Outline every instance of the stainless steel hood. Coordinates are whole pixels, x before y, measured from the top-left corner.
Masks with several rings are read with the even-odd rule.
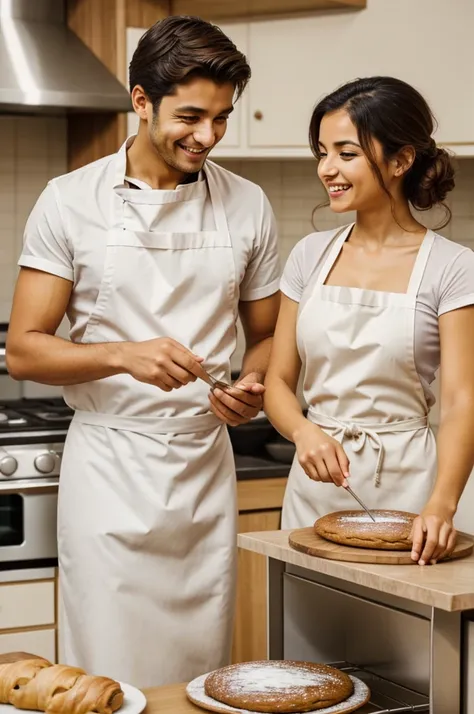
[[[55,114],[82,111],[129,111],[131,107],[129,95],[125,88],[92,53],[66,25],[65,0],[0,0],[0,112],[19,112]]]

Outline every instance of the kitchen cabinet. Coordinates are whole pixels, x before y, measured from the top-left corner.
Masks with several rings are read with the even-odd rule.
[[[56,632],[54,628],[46,628],[48,629],[27,630],[19,632],[9,633],[0,633],[0,654],[4,654],[12,652],[26,652],[35,654],[48,660],[53,663],[56,663]]]
[[[238,149],[223,144],[214,151],[214,156],[243,157],[309,157],[308,128],[313,107],[320,98],[340,85],[356,77],[375,75],[391,75],[407,81],[421,91],[430,104],[439,124],[435,140],[462,156],[474,156],[474,67],[470,55],[471,29],[474,25],[474,4],[469,0],[457,0],[457,13],[453,12],[451,0],[377,0],[369,3],[366,11],[355,13],[330,13],[248,23],[246,43],[247,56],[252,69],[252,77],[242,109],[242,140]]]
[[[55,604],[54,581],[33,583],[17,583],[0,586],[0,630],[16,628],[55,624]]]
[[[291,13],[310,12],[323,10],[360,9],[366,6],[368,0],[240,0],[239,4],[232,0],[171,0],[171,14],[176,15],[180,14],[197,15],[210,20],[248,17],[255,16],[273,15],[281,13]]]
[[[232,662],[266,659],[267,637],[267,606],[266,602],[267,576],[265,557],[239,549],[238,561],[237,601],[233,640]],[[239,533],[277,530],[280,526],[281,507],[287,478],[277,478],[237,482],[239,511],[238,526]]]
[[[15,651],[23,651],[30,652],[46,658],[56,663],[56,607],[55,580],[51,578],[46,580],[0,583],[0,654]]]

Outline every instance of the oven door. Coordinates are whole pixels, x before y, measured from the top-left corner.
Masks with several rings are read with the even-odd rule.
[[[57,558],[57,505],[58,479],[33,479],[0,483],[0,563],[15,561],[29,561],[43,559]]]

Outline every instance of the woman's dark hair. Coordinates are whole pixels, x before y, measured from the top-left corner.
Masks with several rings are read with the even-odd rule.
[[[310,143],[313,154],[319,159],[319,136],[321,122],[325,114],[342,109],[346,110],[357,130],[361,146],[383,190],[392,198],[384,184],[382,175],[376,161],[372,139],[377,139],[383,148],[385,161],[390,159],[405,147],[412,146],[415,152],[415,161],[405,175],[403,183],[404,195],[415,209],[424,211],[441,202],[446,212],[446,220],[441,227],[445,226],[451,218],[451,211],[443,202],[448,192],[454,188],[454,169],[450,155],[444,149],[437,147],[432,135],[435,127],[434,117],[426,101],[418,91],[403,81],[390,77],[377,76],[354,80],[342,86],[321,100],[314,109],[310,124]]]
[[[187,82],[193,77],[205,77],[211,79],[218,84],[232,83],[236,90],[237,98],[241,95],[250,78],[250,68],[245,57],[219,27],[197,17],[179,16],[170,16],[154,24],[141,38],[132,58],[129,69],[129,81],[131,90],[137,85],[141,86],[150,100],[156,113],[163,96],[174,94],[176,85]]]

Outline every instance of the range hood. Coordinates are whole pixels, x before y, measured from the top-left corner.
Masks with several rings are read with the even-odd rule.
[[[21,112],[47,114],[59,114],[82,111],[130,111],[131,103],[127,90],[66,25],[66,15],[65,0],[0,0],[0,112],[6,113]]]

